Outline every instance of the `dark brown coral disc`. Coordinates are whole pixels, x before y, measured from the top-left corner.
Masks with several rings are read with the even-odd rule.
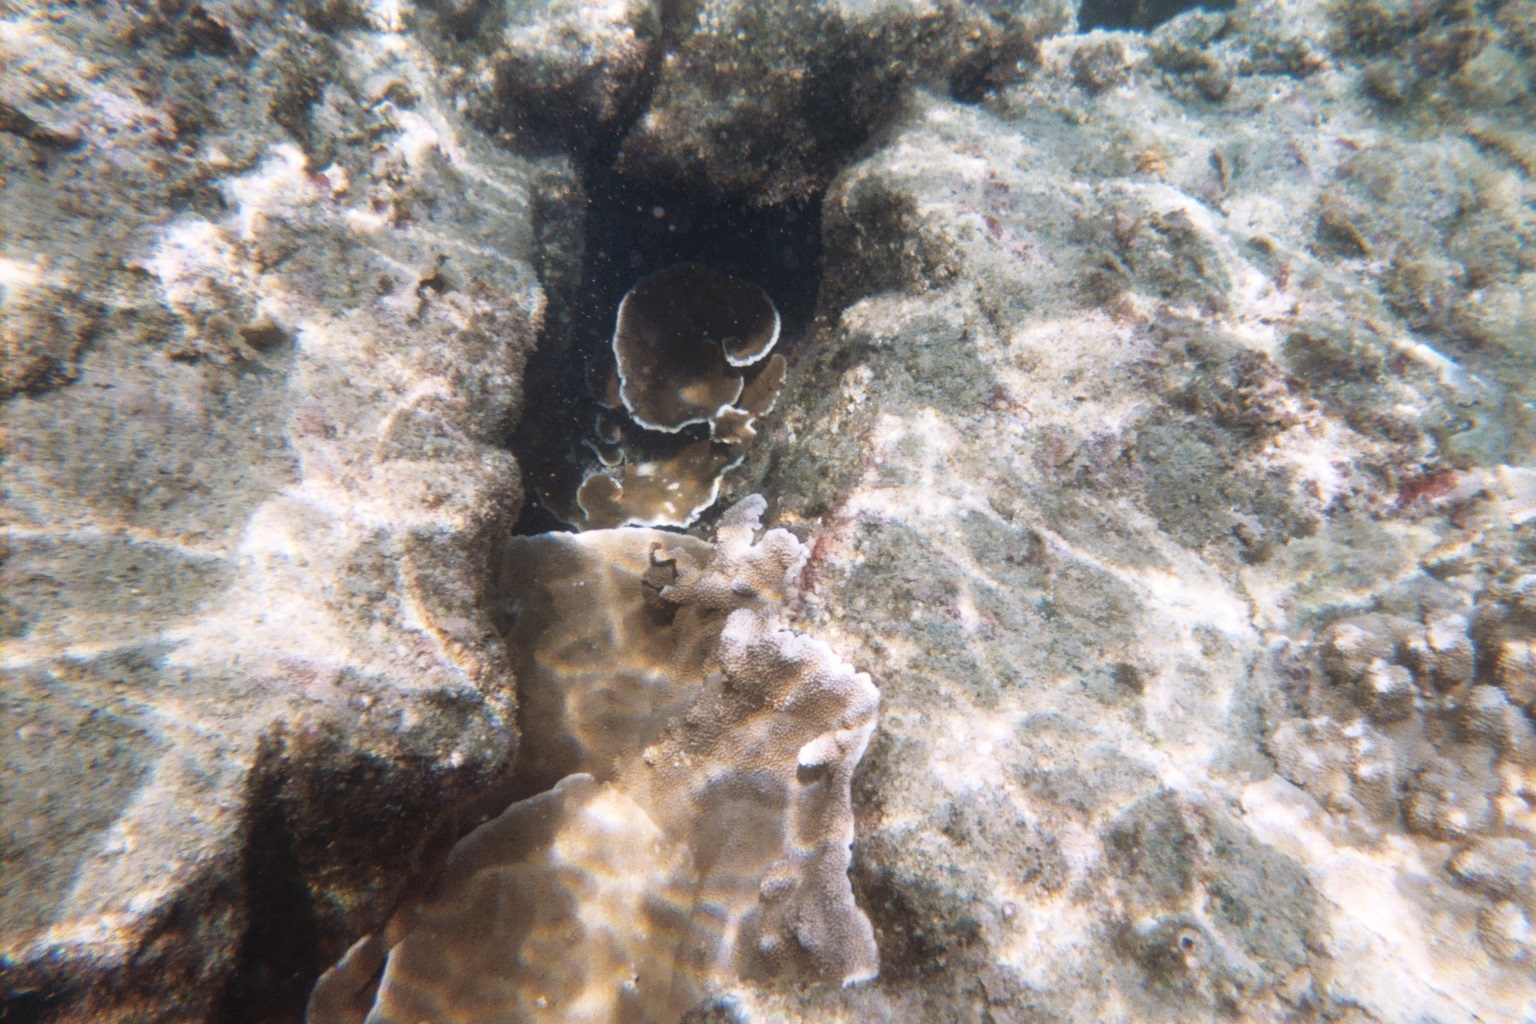
[[[770,297],[756,285],[697,265],[683,263],[640,279],[620,303],[613,341],[622,401],[636,423],[648,429],[675,432],[691,424],[707,422],[720,408],[734,404],[743,390],[743,376],[737,368],[757,362],[771,350],[780,333],[780,317]]]
[[[703,440],[688,444],[669,457],[616,467],[588,475],[578,490],[576,500],[584,516],[580,529],[597,529],[627,525],[688,527],[717,499],[723,473],[740,462],[741,457],[725,445]]]

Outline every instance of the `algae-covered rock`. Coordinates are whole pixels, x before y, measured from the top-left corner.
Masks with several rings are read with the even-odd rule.
[[[811,1020],[834,1005],[877,1019],[1261,1019],[1358,1007],[1380,1021],[1512,1015],[1533,990],[1506,966],[1526,956],[1505,890],[1477,887],[1461,861],[1406,890],[1407,856],[1445,864],[1444,841],[1530,832],[1523,765],[1530,721],[1506,693],[1523,694],[1522,646],[1533,633],[1509,584],[1490,592],[1481,628],[1471,610],[1496,576],[1513,581],[1529,561],[1525,507],[1499,471],[1463,469],[1523,457],[1532,437],[1518,405],[1533,354],[1527,344],[1460,346],[1400,300],[1408,255],[1455,265],[1444,302],[1454,309],[1473,261],[1489,283],[1519,270],[1524,253],[1517,169],[1448,126],[1443,136],[1385,127],[1362,82],[1367,70],[1285,50],[1287,32],[1334,16],[1308,5],[1242,5],[1213,27],[1186,15],[1152,37],[1101,32],[1047,41],[1035,76],[976,108],[922,93],[826,193],[820,328],[793,361],[773,425],[740,471],[742,484],[774,496],[777,518],[814,539],[806,617],[882,683],[883,724],[868,760],[855,878],[874,919],[886,972],[871,987],[836,997],[764,995],[762,1011]],[[1027,868],[997,830],[1049,838],[1057,866]],[[1230,89],[1208,96],[1190,78],[1202,69],[1231,74]],[[1471,248],[1454,240],[1487,216],[1502,225]],[[1365,920],[1389,906],[1390,927]]]
[[[300,1004],[319,967],[387,914],[405,882],[453,840],[457,810],[504,774],[516,748],[515,688],[486,603],[497,582],[483,548],[507,529],[520,501],[516,465],[499,445],[542,314],[531,209],[539,167],[494,151],[456,120],[433,59],[388,21],[348,20],[328,34],[277,8],[208,6],[79,12],[19,10],[5,24],[4,95],[72,140],[0,132],[6,474],[3,804],[5,892],[0,920],[0,983],[10,1012],[56,1021],[264,1019]]]
[[[13,4],[0,28],[0,343],[6,498],[0,584],[0,818],[6,886],[0,901],[0,1015],[29,1020],[295,1020],[322,966],[344,964],[324,1003],[361,1018],[381,951],[426,906],[452,843],[517,800],[511,831],[567,799],[572,841],[497,862],[592,881],[607,903],[539,882],[556,965],[567,919],[649,947],[647,935],[708,933],[707,898],[649,899],[606,827],[641,820],[567,772],[603,773],[615,734],[590,734],[593,764],[565,765],[537,741],[520,763],[518,729],[574,695],[534,685],[575,665],[594,693],[609,693],[585,615],[517,603],[526,565],[500,554],[564,541],[506,541],[523,501],[511,445],[542,437],[559,459],[586,439],[601,468],[583,499],[605,524],[637,519],[623,493],[711,531],[712,501],[758,491],[795,557],[765,632],[733,633],[741,665],[798,645],[879,688],[881,715],[801,745],[773,723],[818,716],[701,668],[711,698],[654,743],[660,766],[710,793],[711,834],[815,870],[860,941],[811,970],[761,971],[842,948],[782,872],[742,873],[733,904],[767,924],[722,936],[741,961],[653,1004],[685,1021],[1517,1020],[1532,1004],[1530,850],[1536,842],[1536,500],[1530,174],[1535,166],[1531,5],[1245,0],[1222,12],[1140,3],[1118,32],[1090,6],[889,1],[324,3],[204,4],[78,10]],[[609,346],[620,298],[637,280],[680,260],[753,281],[784,315],[774,351],[642,459],[625,455],[616,371],[574,418],[560,371]],[[640,599],[623,620],[670,644],[681,564],[657,534],[630,531]],[[453,943],[412,942],[421,976],[507,982],[432,952],[481,950],[474,922],[530,920],[468,899]],[[709,772],[725,706],[762,719],[774,773]],[[649,983],[622,955],[604,963],[591,1006],[618,1007]],[[653,853],[667,878],[691,879],[719,848],[682,839]],[[816,791],[837,744],[836,805],[774,797]],[[523,975],[505,1004],[566,1012]],[[533,357],[553,399],[523,408],[523,373]],[[733,577],[711,601],[758,601],[763,584]],[[442,1007],[479,1000],[453,981]],[[688,947],[661,957],[692,978]]]

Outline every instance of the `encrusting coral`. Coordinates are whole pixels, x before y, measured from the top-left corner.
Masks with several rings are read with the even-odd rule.
[[[756,437],[756,421],[771,411],[785,380],[788,364],[781,354],[770,354],[781,333],[781,318],[770,297],[757,285],[693,264],[683,263],[641,278],[620,302],[612,343],[614,362],[598,389],[605,408],[598,417],[597,441],[588,443],[601,464],[584,477],[575,496],[575,508],[558,514],[583,530],[625,526],[688,526],[717,499],[723,474],[740,461],[746,445]],[[688,429],[708,424],[708,437],[695,437]]]
[[[849,782],[875,727],[879,694],[873,684],[819,641],[787,628],[785,615],[810,551],[789,532],[775,528],[754,540],[766,502],[754,494],[723,514],[715,545],[648,530],[611,530],[513,539],[505,558],[517,568],[513,644],[518,648],[525,746],[520,776],[537,780],[570,770],[552,789],[518,803],[459,842],[430,895],[399,910],[384,930],[361,941],[317,986],[308,1013],[311,1024],[486,1020],[674,1022],[718,987],[738,979],[851,982],[873,978],[879,966],[872,928],[854,902],[848,875],[853,828]],[[382,964],[382,977],[371,1003],[368,989]]]
[[[620,303],[613,340],[622,400],[636,422],[647,429],[675,432],[685,426],[710,420],[720,408],[732,406],[743,391],[743,377],[736,369],[756,363],[774,347],[780,334],[780,317],[768,295],[754,285],[686,262],[640,279]]]
[[[660,601],[656,574],[707,561],[714,551],[709,543],[687,535],[633,528],[517,537],[507,541],[505,563],[518,566],[515,619],[508,632],[522,720],[539,724],[520,751],[516,770],[524,792],[550,787],[565,776],[583,771],[605,781],[614,776],[616,759],[627,751],[631,759],[658,737],[664,724],[699,692],[712,663],[724,617],[702,622],[697,605],[678,608]],[[651,552],[665,548],[672,563],[653,565]]]
[[[687,444],[672,456],[623,465],[590,474],[578,489],[576,499],[585,518],[582,525],[592,530],[624,526],[679,526],[689,524],[716,501],[723,473],[741,460],[731,450],[705,439]]]
[[[710,422],[712,438],[733,445],[741,445],[756,437],[756,421],[771,412],[785,381],[787,373],[787,362],[781,354],[773,354],[754,377],[748,381],[732,406],[718,410]]]

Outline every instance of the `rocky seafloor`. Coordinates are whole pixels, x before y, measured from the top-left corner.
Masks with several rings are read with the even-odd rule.
[[[1536,1021],[1536,95],[1536,4],[1526,0],[1245,0],[1218,12],[1159,4],[870,0],[436,0],[119,0],[74,4],[0,0],[0,487],[0,1021],[300,1021],[321,973],[434,897],[450,848],[482,821],[520,823],[557,800],[587,800],[585,856],[618,859],[604,829],[675,804],[673,792],[560,781],[530,681],[554,670],[528,638],[529,534],[561,526],[544,500],[583,453],[591,377],[623,293],[640,277],[686,260],[756,282],[784,313],[784,389],[683,549],[725,560],[747,519],[720,511],[753,493],[789,574],[759,617],[776,645],[879,688],[834,758],[776,762],[792,788],[836,764],[818,870],[858,907],[835,920],[879,962],[835,957],[773,871],[735,886],[805,969],[704,970],[685,1022]],[[549,979],[589,956],[568,932],[518,960],[530,978],[493,1013],[455,990],[422,1020],[656,1020],[680,1006],[595,1017]],[[750,704],[751,638],[729,619],[684,659]],[[601,608],[647,631],[692,607],[638,567]],[[707,853],[653,841],[657,878],[693,877]],[[604,616],[548,614],[565,659]],[[646,892],[585,907],[576,888],[564,913],[597,926]],[[756,584],[699,601],[719,615],[768,593]],[[606,656],[664,679],[614,628]],[[668,770],[698,786],[682,725]],[[793,829],[770,842],[777,866],[796,857]]]

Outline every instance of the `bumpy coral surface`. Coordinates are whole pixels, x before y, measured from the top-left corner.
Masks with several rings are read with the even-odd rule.
[[[786,530],[754,537],[765,502],[755,496],[724,513],[715,548],[650,530],[614,530],[513,540],[506,554],[527,581],[515,594],[528,765],[518,773],[532,783],[557,771],[577,769],[548,791],[516,803],[457,845],[430,896],[400,913],[385,932],[366,941],[320,983],[311,1006],[310,1021],[449,1022],[494,1019],[675,1022],[715,987],[747,979],[771,987],[816,980],[844,984],[874,977],[878,960],[868,919],[855,907],[847,874],[853,830],[849,784],[875,726],[878,691],[824,644],[787,628],[784,615],[809,552]],[[374,1004],[359,1000],[382,956],[386,960]]]

